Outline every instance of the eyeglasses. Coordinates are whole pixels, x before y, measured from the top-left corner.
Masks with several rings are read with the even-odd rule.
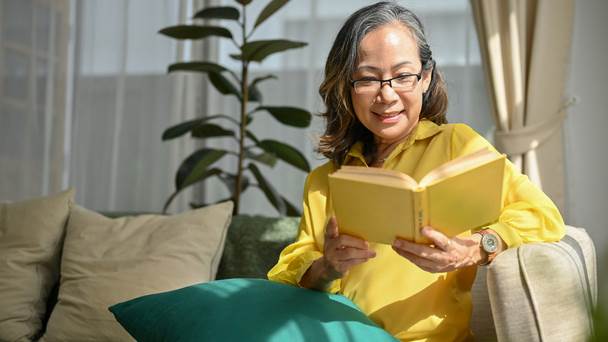
[[[413,90],[416,86],[419,80],[421,79],[422,71],[417,74],[404,74],[388,79],[384,80],[367,77],[351,81],[351,82],[356,94],[365,95],[376,95],[385,83],[388,83],[391,88],[396,92],[408,92]]]

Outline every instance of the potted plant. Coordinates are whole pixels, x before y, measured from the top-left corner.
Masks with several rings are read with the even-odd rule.
[[[229,198],[234,201],[234,213],[238,215],[241,193],[250,187],[258,187],[281,215],[299,215],[298,209],[281,195],[264,176],[257,164],[263,164],[274,168],[277,158],[305,172],[310,172],[310,167],[305,157],[294,147],[273,139],[258,139],[248,127],[257,114],[268,113],[282,124],[303,128],[308,127],[312,116],[307,110],[288,106],[267,106],[262,104],[262,95],[257,87],[260,83],[270,79],[276,79],[275,74],[249,79],[249,67],[251,63],[260,63],[270,55],[292,49],[304,47],[306,43],[282,39],[260,40],[250,39],[256,29],[288,2],[288,0],[271,0],[259,14],[251,29],[247,25],[247,6],[252,0],[234,0],[240,5],[240,9],[232,6],[208,7],[199,11],[194,15],[195,19],[211,19],[237,21],[241,31],[237,38],[228,28],[222,26],[193,24],[167,27],[159,31],[162,35],[181,40],[187,39],[196,40],[214,37],[231,40],[240,52],[229,57],[240,62],[241,69],[238,73],[214,62],[208,61],[196,61],[175,63],[168,66],[168,72],[184,71],[204,73],[210,82],[221,94],[234,97],[240,104],[240,112],[238,118],[225,114],[198,117],[171,127],[163,131],[162,140],[174,139],[189,133],[191,137],[198,139],[219,138],[235,139],[239,145],[236,151],[213,148],[201,148],[190,155],[180,164],[175,177],[175,190],[169,197],[164,206],[164,212],[174,198],[185,188],[216,176],[228,187],[231,194]],[[237,161],[233,169],[227,170],[212,166],[219,160],[230,155],[235,156]],[[255,179],[255,183],[250,180],[251,176]]]

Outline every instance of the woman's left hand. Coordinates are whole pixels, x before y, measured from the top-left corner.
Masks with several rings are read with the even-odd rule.
[[[452,271],[461,268],[477,265],[482,259],[481,251],[479,246],[480,238],[478,233],[470,237],[465,237],[461,238],[457,237],[450,238],[429,226],[422,228],[422,234],[432,241],[432,246],[414,243],[403,239],[396,239],[393,243],[392,248],[400,255],[412,262],[425,271],[433,273]]]

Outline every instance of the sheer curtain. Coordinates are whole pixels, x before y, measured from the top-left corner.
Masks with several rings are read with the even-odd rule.
[[[1,109],[0,134],[0,200],[14,200],[51,193],[69,187],[76,188],[76,203],[95,210],[144,211],[160,211],[165,200],[172,193],[174,173],[180,162],[192,148],[189,140],[161,142],[163,129],[194,116],[199,107],[201,80],[191,75],[166,75],[167,66],[178,60],[190,59],[194,50],[189,43],[178,43],[157,33],[160,28],[185,21],[192,16],[193,0],[96,0],[82,1],[0,0],[0,103]],[[186,210],[192,194],[188,192],[171,206],[172,211]]]
[[[65,76],[69,64],[68,47],[70,12],[70,5],[69,1],[0,0],[0,200],[17,200],[59,190],[63,187],[64,140],[65,130],[66,92],[69,82]]]
[[[272,73],[278,75],[278,80],[270,80],[260,84],[260,90],[264,96],[264,104],[296,106],[310,110],[314,114],[324,109],[318,91],[323,75],[325,59],[339,28],[349,14],[359,8],[373,3],[373,1],[338,0],[330,1],[312,0],[290,2],[256,31],[252,39],[272,39],[281,38],[308,42],[309,46],[269,57],[261,64],[253,63],[250,69],[252,73],[251,78]],[[491,139],[493,127],[475,31],[467,0],[455,0],[419,1],[398,1],[419,15],[424,25],[438,64],[447,78],[450,101],[448,116],[449,122],[464,122]],[[260,139],[267,138],[283,141],[299,148],[304,154],[313,168],[326,161],[313,151],[318,137],[323,131],[323,121],[316,116],[309,129],[301,130],[282,125],[269,116],[259,113],[252,124],[252,130]],[[278,191],[300,208],[305,173],[279,161],[273,169],[262,166],[263,170]],[[261,213],[276,216],[276,211],[267,201],[261,191],[253,188],[245,191],[241,205],[243,213]],[[222,113],[237,116],[239,109],[237,102],[210,89],[206,109],[207,114]],[[219,44],[217,61],[238,71],[238,65],[227,56],[235,50],[230,42],[221,40]],[[223,184],[209,182],[205,193],[207,201],[227,197],[228,193]],[[248,17],[252,23],[267,1],[257,1],[248,6]],[[235,169],[236,160],[227,160],[221,166]],[[214,146],[233,147],[232,142],[211,142]],[[233,5],[233,1],[222,0],[223,5]],[[232,32],[240,32],[234,27]]]
[[[161,135],[164,129],[193,115],[191,108],[183,105],[188,102],[184,97],[186,75],[166,75],[166,67],[179,58],[176,42],[156,33],[160,28],[174,24],[189,15],[185,1],[158,0],[154,1],[142,0],[96,0],[77,3],[78,22],[77,65],[75,69],[74,113],[70,171],[70,184],[76,188],[76,201],[82,205],[100,210],[160,211],[165,198],[171,193],[173,173],[179,160],[184,141],[161,142]]]

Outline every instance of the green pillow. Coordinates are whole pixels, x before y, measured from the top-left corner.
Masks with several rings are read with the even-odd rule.
[[[198,284],[172,291],[139,297],[113,306],[109,308],[121,325],[138,341],[324,341],[396,341],[391,335],[376,325],[348,299],[342,296],[304,289],[260,279],[244,279],[236,278]]]

